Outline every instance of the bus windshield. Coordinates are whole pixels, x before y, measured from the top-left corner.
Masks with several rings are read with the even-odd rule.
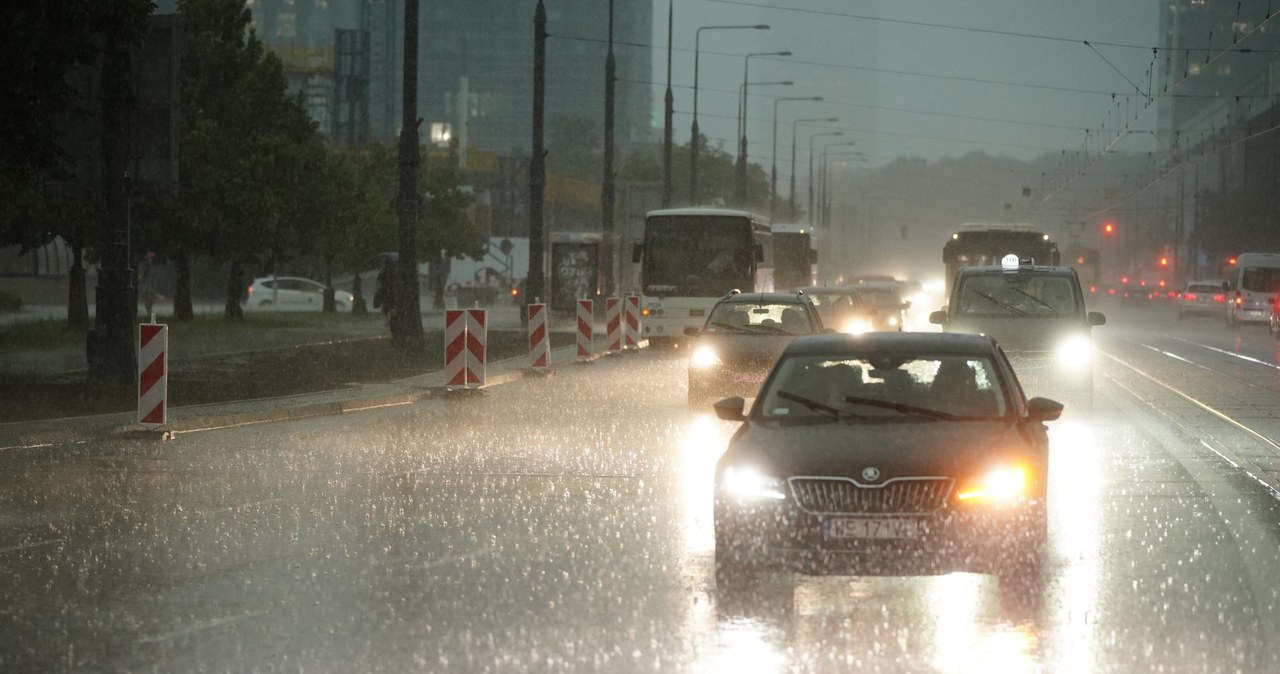
[[[753,286],[753,251],[752,224],[749,219],[723,216],[673,216],[649,218],[646,224],[642,273],[642,286],[646,295],[670,295],[716,297],[734,289],[747,289]]]

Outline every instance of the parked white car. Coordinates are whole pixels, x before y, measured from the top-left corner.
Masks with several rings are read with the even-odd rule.
[[[279,311],[321,311],[323,307],[324,284],[307,278],[278,276],[255,279],[249,287],[243,303],[247,310]],[[352,293],[335,289],[334,298],[337,311],[341,312],[350,310],[354,301]]]

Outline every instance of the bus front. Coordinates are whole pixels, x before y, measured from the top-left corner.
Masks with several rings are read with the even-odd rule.
[[[707,314],[718,298],[735,289],[750,292],[773,288],[760,288],[757,260],[762,255],[755,239],[756,221],[749,213],[715,209],[674,209],[652,212],[646,217],[643,243],[638,246],[635,256],[640,264],[641,303],[643,336],[656,346],[664,342],[672,344],[683,341],[687,327],[702,327]]]

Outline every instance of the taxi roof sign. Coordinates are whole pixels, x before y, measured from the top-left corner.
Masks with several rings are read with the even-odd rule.
[[[1013,271],[1019,269],[1019,258],[1017,254],[1011,253],[1002,257],[1001,262],[1001,267],[1007,271]]]

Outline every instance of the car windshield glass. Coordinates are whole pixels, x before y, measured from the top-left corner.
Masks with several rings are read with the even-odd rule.
[[[867,304],[877,307],[895,307],[901,304],[901,300],[893,291],[886,289],[859,289],[858,293]]]
[[[816,332],[802,305],[791,303],[767,303],[723,302],[714,307],[707,323],[707,333],[733,332],[755,334],[787,334],[791,335],[808,334]]]
[[[767,390],[762,392],[761,415],[767,419],[841,418],[850,420],[937,419],[991,419],[1005,416],[1007,408],[1006,397],[992,362],[984,357],[952,355],[918,354],[914,355],[872,355],[836,358],[813,356],[789,356],[781,362]]]
[[[962,279],[959,295],[958,312],[968,315],[1006,315],[1040,317],[1051,317],[1077,314],[1080,309],[1070,276],[1062,275],[1046,275],[997,273],[971,276]]]

